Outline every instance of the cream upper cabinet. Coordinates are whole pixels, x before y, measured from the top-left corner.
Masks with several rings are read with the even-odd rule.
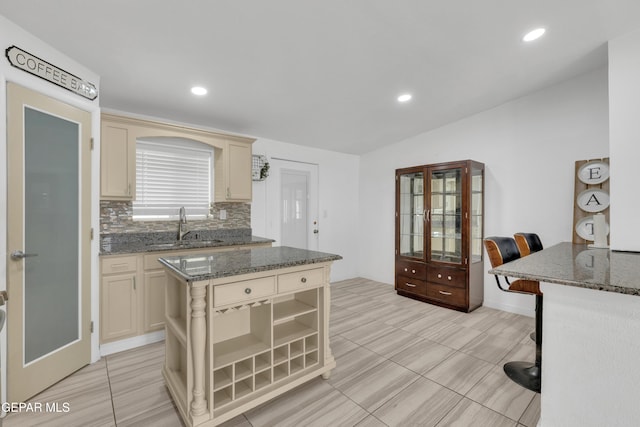
[[[221,156],[216,158],[215,171],[215,202],[225,201],[234,202],[250,202],[252,199],[252,179],[251,175],[252,161],[252,148],[250,143],[239,141],[226,141],[226,146]]]
[[[250,202],[252,197],[252,179],[251,175],[252,159],[252,144],[254,139],[240,137],[176,125],[107,114],[102,114],[101,156],[101,200],[134,200],[136,183],[136,140],[140,138],[183,138],[203,143],[213,147],[215,160],[214,201],[219,202],[229,201]]]
[[[135,193],[135,138],[128,126],[103,120],[101,128],[101,199],[106,200],[133,200]]]

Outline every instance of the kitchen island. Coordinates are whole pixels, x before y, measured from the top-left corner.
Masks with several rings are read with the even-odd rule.
[[[342,258],[337,255],[286,247],[270,247],[225,252],[160,258],[169,276],[165,291],[166,299],[166,353],[163,374],[168,388],[186,426],[215,426],[320,375],[326,379],[336,364],[329,346],[330,270],[332,262]]]
[[[540,281],[544,299],[543,320],[541,413],[539,426],[622,426],[637,425],[640,415],[637,398],[640,394],[640,371],[637,364],[640,359],[640,254],[608,251],[608,249],[591,249],[584,245],[562,243],[490,270],[490,274]]]

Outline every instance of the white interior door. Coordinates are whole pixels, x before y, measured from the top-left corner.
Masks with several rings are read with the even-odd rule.
[[[281,159],[271,158],[270,163],[271,174],[267,180],[267,231],[269,236],[275,236],[276,245],[289,246],[312,250],[318,250],[320,230],[318,219],[318,165]]]
[[[90,247],[91,169],[90,148],[91,121],[90,113],[16,85],[7,84],[8,143],[7,147],[8,173],[7,239],[9,256],[7,262],[9,300],[7,306],[8,357],[7,362],[7,401],[24,401],[90,362]]]

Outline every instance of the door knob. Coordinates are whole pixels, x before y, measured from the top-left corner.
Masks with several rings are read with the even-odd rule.
[[[20,250],[17,250],[13,252],[10,254],[12,260],[19,260],[28,257],[34,257],[38,255],[39,254],[27,254]]]

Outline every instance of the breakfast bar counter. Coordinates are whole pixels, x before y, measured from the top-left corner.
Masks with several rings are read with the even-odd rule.
[[[592,249],[585,245],[562,243],[490,270],[490,274],[540,281],[544,297],[543,318],[541,417],[538,426],[635,426],[640,418],[640,405],[636,402],[640,392],[640,371],[637,364],[640,359],[640,254],[611,251],[607,249]]]
[[[332,262],[342,258],[337,255],[287,247],[265,247],[252,249],[161,258],[160,262],[170,275],[166,285],[166,353],[163,374],[170,393],[186,426],[215,426],[320,375],[326,379],[336,364],[329,345],[330,269]]]

